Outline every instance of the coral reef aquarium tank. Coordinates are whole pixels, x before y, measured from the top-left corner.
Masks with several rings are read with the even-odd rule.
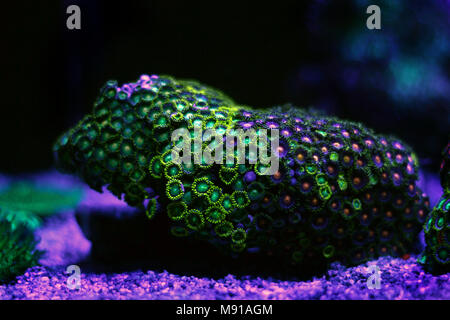
[[[450,300],[450,2],[442,0],[418,1],[313,0],[280,2],[269,6],[257,3],[177,3],[145,0],[133,2],[64,0],[52,2],[26,1],[6,4],[8,28],[1,30],[7,45],[0,123],[0,300],[171,300],[171,304],[156,304],[165,315],[208,317],[293,313],[297,305],[279,305],[277,300],[376,300]]]

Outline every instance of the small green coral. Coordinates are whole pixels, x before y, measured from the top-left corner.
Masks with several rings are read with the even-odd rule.
[[[35,249],[36,242],[32,234],[24,227],[15,225],[14,227],[9,221],[1,220],[0,223],[0,283],[4,283],[13,280],[16,276],[21,274],[30,267],[37,265],[42,252]]]
[[[34,238],[33,231],[39,227],[45,218],[57,212],[75,207],[81,199],[82,193],[81,189],[62,190],[55,187],[37,185],[27,181],[19,181],[12,184],[0,192],[0,282],[7,282],[14,279],[18,275],[22,274],[27,268],[37,265],[42,252],[35,249],[37,243]]]

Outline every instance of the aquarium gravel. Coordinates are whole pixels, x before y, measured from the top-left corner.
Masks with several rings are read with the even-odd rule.
[[[306,281],[282,281],[275,279],[246,276],[238,277],[231,275],[217,279],[202,277],[176,275],[168,272],[141,271],[107,274],[81,274],[81,289],[69,290],[66,284],[68,278],[64,268],[36,267],[30,269],[13,284],[0,286],[0,299],[163,299],[326,299],[450,299],[450,283],[448,274],[434,276],[426,273],[416,262],[416,256],[406,260],[383,257],[359,266],[347,269],[339,264],[333,264],[331,269],[323,276]],[[367,288],[367,269],[372,264],[376,264],[380,269],[380,289],[371,289]]]

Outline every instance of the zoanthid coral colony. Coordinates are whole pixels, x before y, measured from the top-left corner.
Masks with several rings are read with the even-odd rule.
[[[241,106],[221,92],[193,81],[176,80],[168,76],[144,75],[135,82],[119,86],[116,81],[108,81],[101,90],[92,112],[59,138],[54,148],[58,166],[63,171],[78,175],[92,188],[99,191],[105,186],[116,196],[125,200],[130,205],[141,209],[151,218],[163,210],[172,222],[171,233],[178,237],[193,236],[210,242],[219,248],[234,254],[258,253],[299,269],[306,265],[325,266],[336,260],[349,264],[355,264],[382,255],[402,256],[417,249],[418,234],[427,218],[429,201],[416,185],[418,174],[418,161],[410,148],[398,139],[378,135],[361,124],[319,114],[313,110],[306,110],[287,105],[264,110]],[[267,165],[258,160],[253,164],[248,161],[244,163],[178,163],[172,160],[172,152],[178,144],[170,138],[174,130],[184,128],[192,132],[198,127],[225,132],[232,132],[239,129],[252,129],[259,135],[263,129],[277,129],[279,133],[279,144],[275,151],[280,166],[274,174],[266,175]],[[210,141],[203,136],[200,146],[203,150],[210,147]],[[249,160],[253,155],[245,149],[245,159]],[[273,136],[269,135],[265,138],[270,146]],[[243,155],[235,151],[235,159]]]
[[[441,184],[443,188],[443,194],[437,204],[427,218],[427,220],[424,225],[426,246],[425,250],[419,258],[419,262],[423,264],[427,270],[437,273],[443,273],[450,272],[450,223],[449,219],[450,205],[450,142],[449,142],[443,152],[443,158],[440,169]]]

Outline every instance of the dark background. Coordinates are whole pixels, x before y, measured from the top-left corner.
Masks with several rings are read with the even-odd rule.
[[[424,16],[426,27],[415,27],[420,19],[402,9],[400,20],[409,22],[398,30],[396,17],[389,17],[390,8],[382,7],[382,30],[368,30],[365,25],[368,15],[352,1],[280,1],[263,4],[256,2],[238,2],[234,3],[211,1],[202,3],[161,1],[72,1],[19,1],[3,5],[2,51],[4,55],[2,73],[3,83],[0,123],[0,172],[7,173],[27,172],[51,168],[53,161],[51,148],[58,135],[74,124],[90,111],[97,92],[108,79],[115,79],[122,83],[136,80],[141,74],[167,74],[181,78],[192,78],[222,90],[240,104],[263,107],[291,102],[299,106],[315,105],[320,109],[347,119],[362,121],[379,132],[396,134],[416,149],[424,164],[437,172],[440,153],[448,138],[450,91],[422,99],[394,100],[386,88],[385,74],[377,74],[372,70],[385,70],[391,53],[400,50],[395,44],[386,51],[383,59],[367,57],[362,60],[346,60],[342,39],[348,34],[377,37],[400,34],[398,41],[416,50],[413,54],[425,63],[428,58],[420,49],[428,46],[429,28],[444,36],[440,43],[448,44],[448,31],[432,19],[450,19],[432,14]],[[67,30],[66,25],[66,7],[75,3],[81,7],[81,30]],[[450,73],[450,55],[439,58],[438,70],[448,81]],[[410,1],[409,12],[424,12],[417,1]],[[342,85],[355,74],[359,75],[352,85]],[[427,6],[438,12],[440,8]]]

